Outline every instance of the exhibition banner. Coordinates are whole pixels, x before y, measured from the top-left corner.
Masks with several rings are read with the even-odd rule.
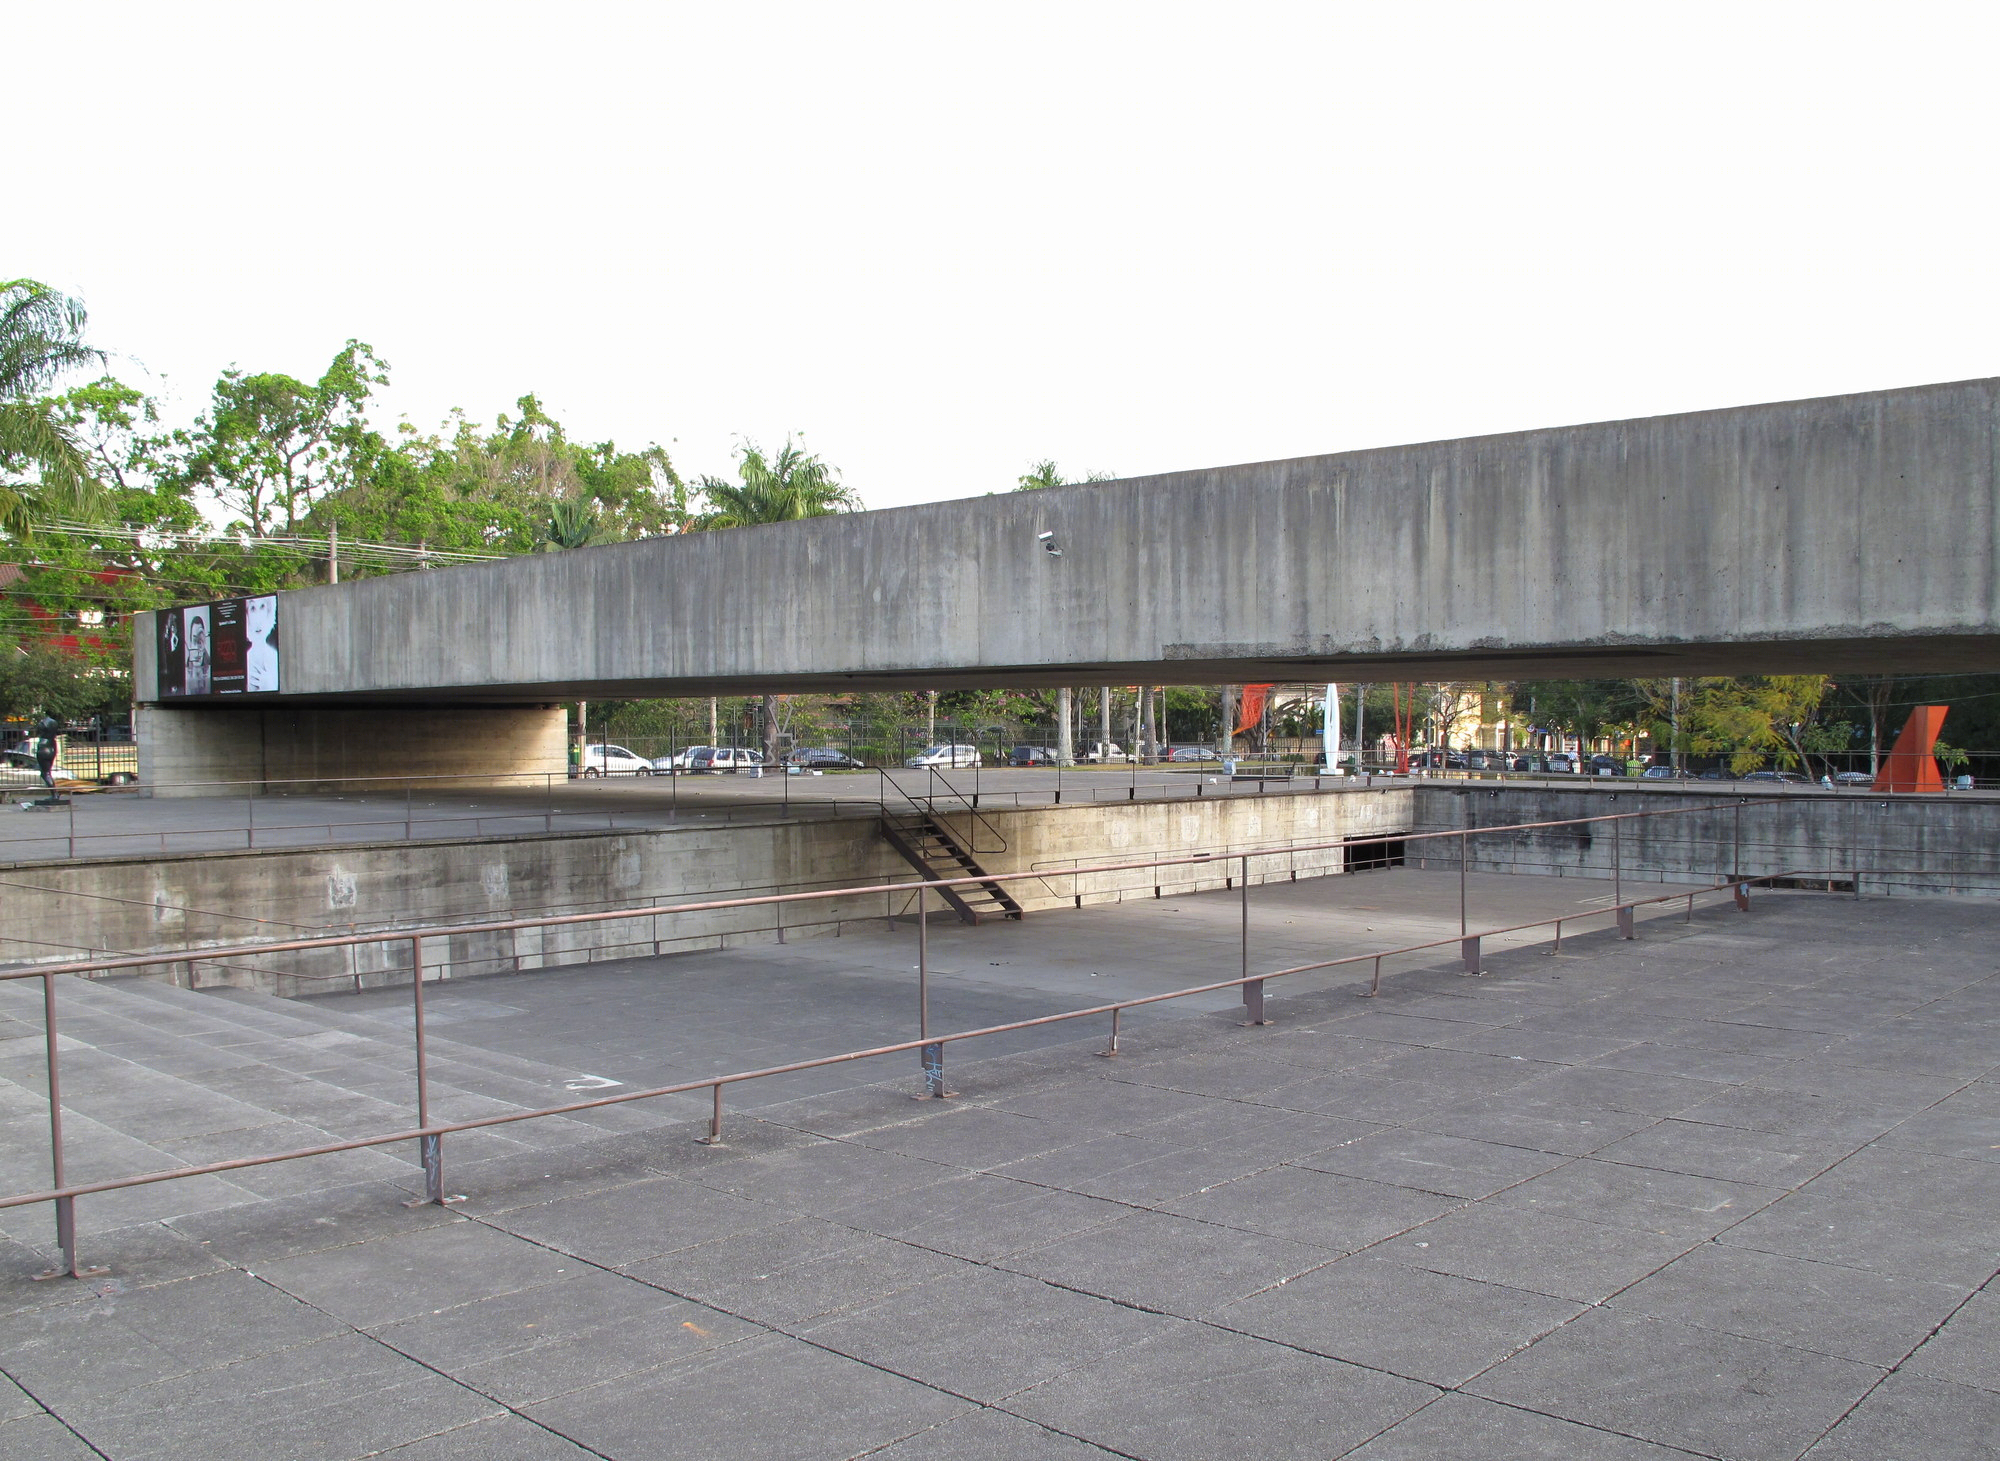
[[[276,692],[279,688],[279,650],[276,595],[263,595],[159,611],[158,621],[158,695],[161,699],[211,695]]]

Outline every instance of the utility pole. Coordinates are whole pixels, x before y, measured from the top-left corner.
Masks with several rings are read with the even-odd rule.
[[[1364,725],[1364,700],[1366,685],[1356,684],[1356,702],[1354,726],[1354,733],[1356,744],[1356,766],[1357,774],[1363,771],[1363,758],[1365,754]]]
[[[927,710],[927,745],[936,743],[937,706],[939,692],[933,689],[926,692]]]
[[[1099,764],[1108,763],[1112,741],[1112,686],[1100,686],[1099,703],[1099,739],[1097,757]]]
[[[1062,766],[1074,766],[1074,743],[1072,718],[1074,694],[1072,687],[1064,686],[1058,689],[1057,696],[1058,735],[1057,742],[1057,765]]]
[[[1219,756],[1225,760],[1233,758],[1236,709],[1236,686],[1226,685],[1220,689],[1220,724],[1218,729],[1217,746]]]
[[[339,533],[337,521],[330,525],[328,567],[330,584],[340,583],[339,566]]]

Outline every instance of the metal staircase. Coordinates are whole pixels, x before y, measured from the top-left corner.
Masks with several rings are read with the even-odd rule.
[[[901,813],[884,812],[882,833],[897,852],[927,880],[983,877],[987,875],[963,841],[929,811],[920,809]],[[996,919],[1021,919],[1024,910],[1000,882],[987,881],[939,888],[935,890],[965,923],[974,924]]]

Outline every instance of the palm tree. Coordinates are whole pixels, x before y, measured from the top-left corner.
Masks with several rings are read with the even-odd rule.
[[[690,525],[699,530],[715,530],[798,520],[862,509],[858,495],[840,483],[838,471],[788,438],[775,456],[768,459],[754,443],[745,441],[738,464],[739,481],[734,483],[712,476],[703,476],[698,484],[710,510],[696,517]],[[775,695],[762,695],[759,720],[766,758],[776,763],[778,729]]]
[[[754,443],[745,442],[738,465],[739,483],[704,475],[698,483],[710,509],[696,519],[695,526],[706,530],[791,521],[861,509],[857,494],[839,483],[837,470],[788,439],[774,457],[768,459]]]
[[[103,354],[81,343],[87,316],[81,303],[31,279],[0,282],[0,468],[9,480],[0,480],[0,531],[28,537],[36,520],[65,514],[85,515],[98,505],[102,489],[92,479],[81,447],[57,419],[43,393],[67,372],[102,364]]]
[[[606,540],[606,531],[600,515],[589,500],[577,498],[555,500],[549,504],[547,522],[542,526],[540,551],[555,551],[590,546]]]

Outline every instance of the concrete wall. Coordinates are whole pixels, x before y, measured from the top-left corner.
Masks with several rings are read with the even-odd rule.
[[[258,794],[275,782],[288,791],[359,791],[392,784],[390,778],[447,777],[439,786],[454,790],[486,785],[539,785],[538,777],[567,778],[566,719],[561,706],[377,708],[262,703],[249,705],[140,705],[135,725],[141,782],[154,796],[226,794],[216,783],[231,783],[227,794]]]
[[[912,880],[914,875],[882,838],[873,817],[770,825],[471,839],[293,851],[230,852],[25,866],[0,874],[43,890],[10,887],[0,905],[0,962],[42,961],[96,948],[140,952],[500,918]],[[1127,806],[1035,808],[988,813],[980,835],[1005,838],[1009,851],[985,859],[992,871],[1047,869],[1106,859],[1314,841],[1401,826],[1408,816],[1409,791],[1395,790]],[[770,907],[429,941],[425,963],[433,978],[776,940],[778,916]],[[201,969],[202,984],[229,983],[290,995],[407,981],[409,949],[400,945],[268,957]],[[1232,863],[1212,867],[1017,884],[1017,897],[1031,910],[1070,906],[1079,894],[1092,902],[1222,886],[1237,873]],[[785,937],[836,936],[843,927],[909,910],[911,894],[788,906]],[[1252,876],[1265,880],[1337,871],[1338,857],[1295,854],[1259,863]]]
[[[2000,798],[1888,797],[1847,794],[1789,794],[1760,803],[1754,796],[1722,796],[1671,787],[1606,789],[1601,778],[1577,789],[1489,788],[1478,784],[1420,786],[1414,798],[1414,830],[1422,832],[1682,808],[1685,814],[1625,822],[1615,834],[1608,823],[1491,834],[1471,839],[1471,869],[1609,878],[1616,858],[1633,882],[1671,878],[1723,878],[1736,866],[1749,875],[1814,874],[1850,889],[1857,877],[1863,894],[2000,894]],[[1410,844],[1410,861],[1455,869],[1459,854],[1456,840]]]
[[[1453,678],[1821,671],[1987,670],[2000,663],[2000,505],[1995,469],[2000,380],[1966,382],[1220,468],[548,554],[297,591],[282,596],[283,702],[331,697],[428,703],[956,685]],[[138,694],[153,688],[150,626],[138,629]],[[1041,550],[1040,531],[1054,532],[1062,557]]]

